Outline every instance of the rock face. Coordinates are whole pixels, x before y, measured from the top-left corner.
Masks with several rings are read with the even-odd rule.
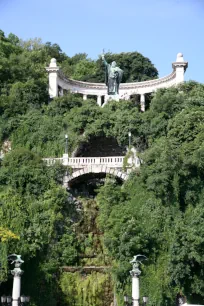
[[[78,151],[75,156],[76,157],[98,157],[119,156],[123,156],[126,154],[126,150],[124,147],[120,147],[117,142],[116,139],[112,138],[98,137],[94,137],[90,139],[88,143],[85,143],[81,145]]]
[[[6,139],[2,145],[0,152],[0,158],[2,159],[6,153],[9,153],[7,152],[11,151],[11,141],[7,140]]]

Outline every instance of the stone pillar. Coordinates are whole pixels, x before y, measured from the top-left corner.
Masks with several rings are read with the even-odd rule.
[[[102,101],[101,100],[101,96],[99,94],[97,97],[97,103],[101,108]]]
[[[139,277],[135,275],[133,275],[132,278],[132,305],[135,306],[139,306],[139,297],[140,299],[139,292]]]
[[[142,112],[145,112],[145,96],[146,95],[142,94],[140,96],[140,107]]]
[[[63,164],[64,166],[68,166],[68,157],[69,159],[68,153],[64,153],[66,154],[63,154]]]
[[[108,103],[109,97],[109,95],[105,95],[104,98],[104,105],[103,106]]]
[[[21,285],[21,276],[23,273],[23,272],[20,267],[21,263],[20,263],[17,261],[16,260],[14,270],[11,271],[11,273],[14,277],[13,279],[13,283],[12,300],[12,306],[18,306],[18,301],[20,297]]]
[[[132,277],[132,305],[135,306],[139,306],[139,297],[140,299],[139,290],[139,276],[141,273],[141,272],[138,267],[138,264],[136,263],[133,264],[133,269],[130,273]]]
[[[66,171],[66,173],[63,177],[63,187],[67,189],[69,187],[68,180],[69,182],[68,178],[68,174]]]
[[[56,59],[54,58],[52,58],[50,64],[46,69],[49,74],[49,94],[50,98],[53,98],[58,96],[58,75],[59,67],[57,66]]]
[[[83,100],[87,100],[87,95],[85,94],[83,94]]]
[[[185,62],[183,56],[183,54],[182,53],[178,53],[177,56],[176,63],[175,61],[172,65],[173,68],[176,72],[176,84],[178,84],[184,82],[184,74],[188,66],[188,62]]]

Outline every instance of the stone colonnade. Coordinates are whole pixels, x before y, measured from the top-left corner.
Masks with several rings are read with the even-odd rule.
[[[140,94],[140,109],[143,113],[145,110],[145,94]],[[100,107],[103,106],[102,100],[104,97],[104,102],[106,98],[106,96],[97,95],[97,103]],[[85,94],[83,94],[83,100],[87,100],[87,95]],[[129,100],[130,98],[130,96],[129,96],[124,100]]]
[[[101,83],[97,83],[85,82],[69,79],[65,77],[60,69],[57,65],[56,59],[51,59],[50,65],[46,69],[49,75],[49,92],[50,98],[52,98],[63,95],[65,90],[74,93],[80,94],[83,96],[83,100],[86,100],[88,96],[97,96],[97,104],[100,106],[104,106],[109,100],[114,99],[118,101],[121,99],[126,100],[130,99],[131,96],[138,95],[140,96],[140,107],[142,112],[146,111],[145,110],[145,95],[154,92],[160,88],[166,88],[170,87],[175,86],[180,83],[184,82],[184,75],[185,71],[188,66],[188,63],[184,61],[182,53],[177,54],[176,62],[172,63],[173,70],[172,73],[165,77],[148,81],[141,82],[125,83],[120,83],[119,96],[107,96],[107,88],[105,84]]]

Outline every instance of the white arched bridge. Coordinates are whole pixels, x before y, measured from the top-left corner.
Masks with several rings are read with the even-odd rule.
[[[125,181],[128,177],[129,174],[132,169],[139,169],[140,165],[140,161],[138,157],[133,153],[131,157],[127,158],[124,156],[119,156],[97,157],[73,157],[69,158],[67,154],[64,154],[62,158],[45,158],[43,159],[49,167],[54,164],[58,163],[71,168],[72,169],[71,173],[65,174],[63,182],[64,187],[68,187],[71,182],[84,175],[89,174],[94,174],[92,173],[98,174],[102,173],[105,174],[109,174],[119,178],[120,179]]]

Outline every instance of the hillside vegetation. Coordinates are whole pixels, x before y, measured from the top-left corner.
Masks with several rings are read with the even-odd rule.
[[[82,306],[110,306],[115,294],[119,306],[123,304],[123,294],[130,294],[131,286],[129,272],[131,268],[129,262],[133,256],[140,253],[149,257],[142,268],[141,281],[141,295],[149,296],[149,305],[174,305],[178,293],[184,294],[189,302],[202,303],[204,296],[204,257],[203,253],[204,241],[204,106],[204,85],[194,82],[188,82],[175,88],[158,90],[151,98],[150,108],[142,114],[132,101],[111,102],[102,109],[92,100],[83,101],[81,97],[70,94],[49,101],[47,89],[48,81],[45,69],[51,58],[55,57],[67,75],[73,78],[94,82],[103,81],[103,71],[100,67],[100,60],[92,61],[84,54],[78,54],[71,58],[64,54],[57,44],[43,43],[39,40],[22,41],[12,34],[7,37],[0,30],[0,142],[10,141],[12,150],[1,160],[0,175],[0,248],[1,253],[0,294],[11,294],[12,279],[8,277],[7,254],[14,253],[21,254],[24,261],[22,283],[23,293],[31,296],[31,305],[58,306],[73,305]],[[104,185],[99,184],[96,198],[82,195],[75,198],[62,187],[64,168],[58,165],[47,167],[42,161],[42,157],[60,157],[64,150],[64,134],[69,133],[69,153],[73,152],[81,142],[89,142],[96,137],[115,138],[121,147],[128,146],[128,131],[132,133],[131,144],[136,147],[143,161],[139,176],[133,172],[128,181],[121,186],[112,178],[106,178]],[[107,54],[107,59],[116,58],[122,68],[127,67],[124,81],[146,80],[157,76],[157,71],[150,61],[138,52],[115,55]],[[94,271],[85,277],[80,269],[73,273],[71,267],[103,266],[105,271]]]

